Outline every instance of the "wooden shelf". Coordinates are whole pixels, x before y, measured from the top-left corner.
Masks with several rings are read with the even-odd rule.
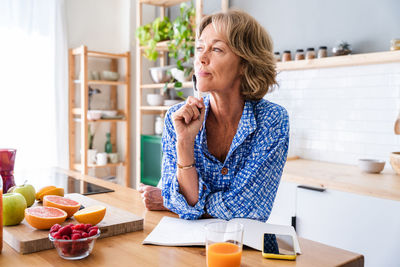
[[[142,106],[139,108],[143,111],[166,111],[172,106]]]
[[[164,52],[168,52],[168,44],[169,40],[165,40],[167,41],[162,41],[157,43],[156,48],[157,51]],[[140,46],[140,50],[143,50],[147,48],[147,46]]]
[[[387,63],[400,62],[400,51],[387,51],[381,52],[360,54],[341,56],[336,56],[324,58],[316,59],[295,61],[283,62],[277,62],[277,70],[280,71],[310,69],[325,68],[340,67],[353,66],[375,64],[383,64]]]
[[[95,57],[113,59],[117,59],[126,58],[127,56],[127,54],[117,54],[104,52],[90,51],[86,51],[87,56],[91,57]],[[83,54],[83,50],[81,45],[80,47],[73,49],[72,50],[72,55],[74,55],[74,56]]]
[[[88,85],[107,85],[114,86],[123,85],[127,85],[127,82],[123,81],[115,81],[97,80],[88,80]],[[74,80],[75,85],[76,84],[80,84],[81,82],[81,80]]]
[[[83,45],[74,49],[69,49],[69,98],[68,102],[69,116],[69,168],[78,170],[83,174],[88,174],[88,168],[99,168],[119,166],[124,166],[124,176],[125,186],[131,187],[131,158],[130,117],[131,113],[130,96],[131,93],[130,82],[131,73],[130,52],[115,54],[104,52],[90,51]],[[124,162],[100,166],[93,164],[88,164],[89,134],[90,123],[101,123],[106,122],[110,125],[99,125],[99,127],[107,127],[110,134],[110,140],[113,150],[119,150],[118,147],[123,146],[124,155],[123,156]],[[110,110],[116,110],[118,115],[124,117],[116,119],[107,118],[96,120],[89,120],[86,115],[89,110],[89,85],[106,85],[110,87],[109,96]],[[88,73],[89,71],[88,62],[94,58],[107,58],[108,70],[119,73],[124,79],[124,81],[93,80],[88,80]],[[114,168],[110,170],[110,175],[117,175],[117,170]],[[76,79],[78,70],[82,73],[81,79]],[[125,123],[127,127],[117,127],[119,122]],[[123,90],[123,97],[118,97],[119,90]],[[123,110],[117,108],[123,106]],[[117,87],[123,85],[121,89]]]
[[[88,164],[88,168],[98,168],[115,167],[123,166],[126,164],[123,162],[120,162],[116,163],[108,163],[105,165]],[[74,169],[79,170],[81,170],[82,165],[79,163],[75,163],[74,165]]]
[[[142,84],[140,87],[140,88],[145,89],[162,89],[164,87],[164,83],[161,83],[157,84]],[[193,83],[190,81],[188,82],[186,82],[182,83],[182,88],[189,88],[193,87]],[[174,88],[174,84],[173,83],[169,83],[171,84],[168,84],[168,88]]]
[[[140,3],[145,4],[154,5],[152,6],[168,7],[176,5],[184,2],[188,2],[190,0],[140,0]]]

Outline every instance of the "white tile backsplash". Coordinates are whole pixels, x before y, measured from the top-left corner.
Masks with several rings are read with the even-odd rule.
[[[400,110],[400,63],[392,63],[360,66],[291,71],[283,71],[279,73],[277,79],[279,86],[271,93],[267,95],[266,99],[283,106],[287,109],[290,117],[291,136],[290,153],[308,159],[349,164],[356,164],[358,158],[376,158],[388,161],[390,152],[400,151],[400,136],[396,136],[393,131],[394,122]],[[386,168],[390,168],[390,164],[386,164]]]

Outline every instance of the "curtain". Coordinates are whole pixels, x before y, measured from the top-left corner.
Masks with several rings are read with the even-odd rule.
[[[0,148],[17,148],[15,170],[30,170],[55,166],[68,168],[68,95],[67,80],[68,74],[67,33],[64,0],[0,0]]]

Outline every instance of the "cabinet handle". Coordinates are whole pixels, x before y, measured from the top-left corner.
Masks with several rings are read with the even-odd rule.
[[[298,185],[297,188],[299,188],[309,190],[321,192],[325,192],[326,190],[325,188],[317,187],[308,186],[304,185]]]

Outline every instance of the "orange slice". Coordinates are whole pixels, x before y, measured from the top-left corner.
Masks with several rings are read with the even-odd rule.
[[[71,217],[72,215],[78,211],[81,205],[79,202],[61,196],[51,195],[45,195],[43,198],[43,206],[59,208],[67,212],[67,217]]]
[[[64,188],[53,188],[48,190],[47,190],[40,194],[38,200],[41,201],[42,201],[44,196],[49,195],[53,195],[62,196],[63,198],[64,194]]]
[[[106,207],[102,206],[93,206],[82,209],[74,214],[74,218],[80,223],[89,224],[95,225],[102,221],[105,215],[106,211]]]
[[[56,223],[60,224],[65,221],[67,217],[67,213],[62,210],[57,208],[51,207],[35,206],[37,207],[33,207],[25,209],[25,220],[33,227],[39,229],[49,229]]]
[[[42,188],[36,193],[35,197],[37,201],[38,199],[39,201],[39,196],[44,193],[44,192],[49,190],[52,189],[56,188],[56,186],[47,186]]]

